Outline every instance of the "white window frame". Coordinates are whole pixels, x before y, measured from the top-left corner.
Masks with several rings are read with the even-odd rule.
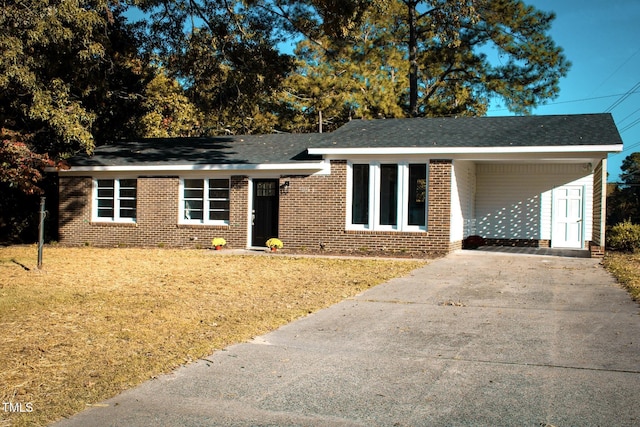
[[[362,231],[387,231],[410,232],[425,232],[428,227],[428,187],[429,161],[357,161],[347,161],[346,222],[345,226],[347,230]],[[425,206],[425,225],[409,225],[409,211],[408,207],[409,197],[409,164],[424,164],[426,168],[426,178],[427,182]],[[381,168],[382,164],[394,164],[398,166],[397,185],[397,205],[396,210],[397,225],[380,224],[380,200],[381,178]],[[369,164],[369,195],[368,218],[367,224],[353,224],[352,219],[353,175],[353,164]]]
[[[109,223],[137,223],[138,205],[138,186],[137,177],[122,177],[118,178],[108,177],[95,178],[95,176],[92,181],[92,222]],[[109,217],[102,217],[98,216],[98,200],[103,198],[98,198],[98,182],[103,180],[113,180],[114,184],[113,191],[113,197],[108,199],[113,199],[113,216]],[[121,208],[120,204],[122,200],[135,200],[136,206],[136,218],[121,217],[120,212]],[[136,197],[134,198],[120,196],[121,180],[136,180]]]
[[[408,161],[400,163],[403,167],[401,167],[401,177],[399,180],[402,186],[399,201],[399,208],[402,216],[401,218],[402,230],[406,231],[423,232],[428,230],[428,212],[429,176],[429,162]],[[422,165],[425,164],[425,178],[426,182],[425,193],[425,202],[424,225],[409,225],[409,194],[410,184],[409,180],[410,176],[410,165]]]
[[[228,212],[228,218],[225,220],[213,220],[207,219],[209,210],[209,202],[213,200],[226,201],[230,204],[231,181],[230,177],[226,176],[217,177],[213,176],[204,177],[200,176],[186,176],[180,177],[179,190],[178,224],[195,225],[229,225],[230,209]],[[184,195],[185,185],[184,186],[185,180],[203,180],[203,219],[191,219],[185,218],[185,199]],[[210,180],[226,180],[227,182],[228,197],[225,199],[209,199]]]

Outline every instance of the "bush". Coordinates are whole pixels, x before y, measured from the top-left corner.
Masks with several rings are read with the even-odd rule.
[[[628,220],[613,226],[608,232],[606,237],[607,247],[616,250],[628,252],[634,252],[640,249],[640,225],[633,224]]]

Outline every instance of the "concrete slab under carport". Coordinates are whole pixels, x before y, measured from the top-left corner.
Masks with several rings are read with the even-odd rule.
[[[533,255],[554,256],[578,258],[591,258],[591,254],[589,250],[585,249],[559,248],[533,247],[503,246],[481,246],[475,250],[494,253],[515,254]]]
[[[630,426],[640,424],[640,408],[636,402],[640,387],[640,308],[600,265],[598,260],[552,256],[494,253],[482,251],[458,251],[398,278],[248,342],[231,347],[118,396],[58,424],[62,426],[160,425],[291,426],[460,426],[531,425]]]

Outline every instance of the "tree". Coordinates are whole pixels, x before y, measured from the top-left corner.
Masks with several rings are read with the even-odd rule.
[[[169,74],[183,85],[190,100],[204,113],[203,130],[206,134],[271,132],[282,129],[300,129],[300,118],[310,115],[310,111],[301,112],[291,109],[302,105],[288,98],[284,103],[279,96],[284,78],[294,69],[295,61],[278,50],[278,43],[303,36],[312,43],[318,43],[322,38],[331,37],[336,45],[349,43],[347,35],[358,26],[370,6],[387,3],[385,0],[177,0],[169,2],[162,0],[137,0],[136,4],[148,15],[147,51],[152,51]]]
[[[43,192],[43,169],[47,166],[62,166],[61,161],[79,151],[91,152],[97,143],[130,134],[140,102],[139,95],[149,77],[144,58],[140,56],[138,36],[135,28],[127,24],[121,13],[124,9],[107,0],[24,0],[3,2],[0,16],[0,113],[0,195],[0,238],[17,238],[29,229],[28,213],[34,204],[34,196]]]
[[[408,86],[407,73],[402,69],[403,57],[402,49],[395,45],[390,25],[376,25],[370,13],[366,13],[358,31],[350,34],[350,45],[336,44],[332,38],[324,36],[312,41],[304,40],[298,43],[295,54],[298,59],[298,67],[285,82],[284,100],[299,111],[299,118],[307,122],[306,131],[317,131],[319,127],[328,130],[333,130],[354,116],[366,118],[397,117],[404,114],[399,102],[403,89]],[[389,4],[385,9],[389,23],[394,20],[389,17],[398,15],[402,11],[397,4],[395,8]]]
[[[273,96],[277,91],[285,74],[292,69],[293,61],[290,56],[282,53],[277,49],[277,44],[285,39],[281,29],[282,18],[272,14],[255,2],[202,0],[179,0],[170,2],[150,0],[140,2],[140,6],[149,16],[148,34],[146,48],[154,53],[170,77],[179,81],[190,101],[203,113],[202,130],[204,134],[273,132],[274,119],[271,114]]]
[[[20,135],[16,132],[4,128],[0,130],[0,165],[2,172],[0,175],[0,182],[5,186],[17,189],[21,192],[29,195],[39,193],[38,183],[42,178],[43,169],[54,165],[54,162],[50,160],[46,154],[40,155],[30,150],[28,145],[25,141],[30,139],[30,135]]]
[[[614,225],[622,222],[628,220],[635,224],[640,224],[640,153],[632,153],[623,160],[621,167],[620,183],[613,186],[607,197],[607,224]]]
[[[289,131],[316,132],[330,131],[335,128],[334,124],[344,122],[351,108],[350,95],[353,90],[353,82],[341,76],[347,71],[343,69],[337,69],[320,58],[312,58],[318,51],[308,48],[310,43],[299,43],[296,55],[306,57],[307,62],[298,61],[298,72],[291,73],[288,79],[283,83],[282,99],[293,114],[283,116],[280,124],[281,128]],[[308,66],[313,62],[313,67]]]
[[[516,113],[526,113],[535,106],[556,96],[559,91],[559,79],[566,74],[569,65],[561,51],[547,34],[555,15],[539,11],[516,0],[487,0],[465,1],[441,0],[424,1],[410,0],[392,0],[381,6],[375,5],[368,8],[357,31],[351,33],[349,46],[328,37],[308,46],[316,51],[305,58],[313,58],[300,73],[305,74],[318,63],[317,57],[330,64],[328,79],[339,69],[347,69],[347,64],[353,65],[343,77],[359,83],[359,92],[370,97],[357,96],[353,91],[353,103],[358,110],[378,111],[383,116],[406,116],[481,115],[486,112],[491,99],[499,98],[505,101],[508,108]],[[499,61],[492,60],[491,55],[499,57]],[[377,90],[377,97],[370,96]]]
[[[138,134],[142,137],[161,138],[176,137],[186,137],[199,135],[201,126],[202,114],[189,100],[178,82],[166,76],[161,69],[156,76],[145,88],[143,95],[142,107],[145,112],[139,120],[140,130]]]
[[[144,66],[138,57],[135,33],[125,22],[117,8],[111,9],[108,0],[79,1],[65,0],[45,2],[38,0],[26,0],[19,2],[8,2],[3,5],[0,23],[3,30],[0,40],[0,121],[3,128],[12,134],[12,140],[24,144],[28,151],[25,155],[32,158],[47,156],[55,160],[66,157],[80,150],[91,152],[96,144],[96,139],[120,136],[113,131],[123,129],[122,110],[131,115],[129,107],[137,101],[136,94],[144,87],[145,77]],[[4,169],[3,174],[14,172]],[[113,126],[114,120],[120,126]]]

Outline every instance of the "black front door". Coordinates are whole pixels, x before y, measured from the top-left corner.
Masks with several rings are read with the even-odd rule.
[[[279,180],[269,179],[257,179],[253,181],[253,205],[252,228],[252,246],[266,246],[266,242],[269,238],[278,237],[279,199]]]

